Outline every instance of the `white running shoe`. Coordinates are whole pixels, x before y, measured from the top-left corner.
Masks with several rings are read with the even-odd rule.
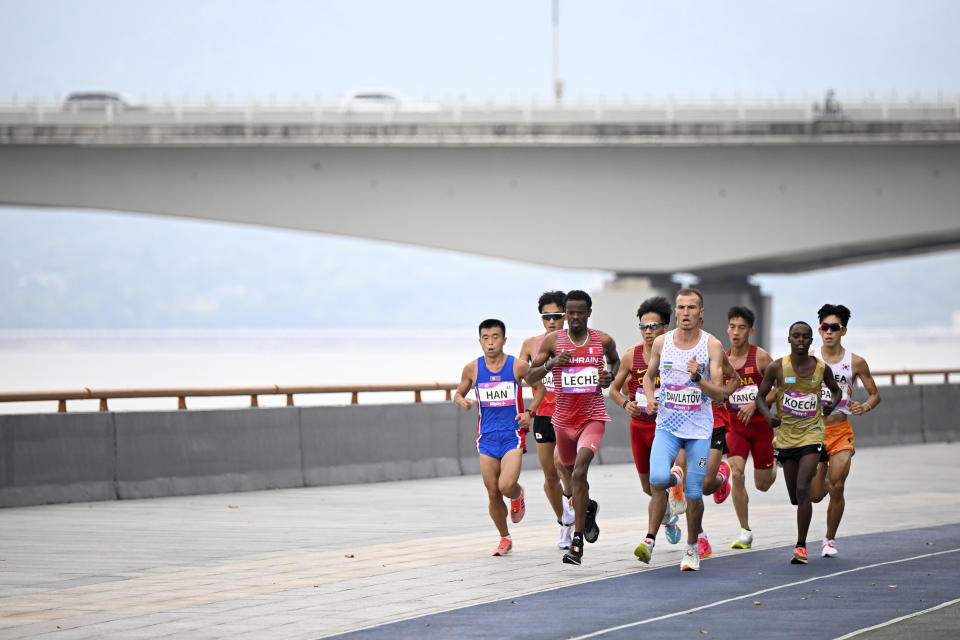
[[[834,539],[824,539],[822,545],[822,557],[834,557],[838,555],[838,551],[836,548]]]
[[[684,471],[680,466],[674,465],[671,470],[671,473],[678,477],[678,484],[667,489],[669,498],[668,504],[671,512],[677,515],[685,513],[686,509],[686,501],[684,493]]]
[[[568,525],[560,525],[559,537],[557,543],[558,549],[565,550],[570,548],[572,539],[573,529],[573,524]]]
[[[674,515],[670,505],[670,501],[668,500],[667,506],[663,517],[661,523],[662,525],[666,525],[670,524],[671,520],[672,520]]]
[[[684,552],[681,562],[681,571],[698,571],[700,568],[700,557],[698,551],[697,546],[688,544]]]
[[[561,520],[564,525],[573,525],[575,521],[575,513],[572,496],[568,498],[562,495],[562,513]]]
[[[738,539],[733,542],[731,546],[732,549],[751,549],[753,538],[752,531],[742,528],[741,527]]]

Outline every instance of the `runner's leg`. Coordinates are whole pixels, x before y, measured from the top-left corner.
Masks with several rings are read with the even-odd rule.
[[[844,511],[845,503],[844,492],[846,479],[850,470],[853,450],[842,450],[831,456],[828,470],[827,483],[830,499],[827,511],[827,522],[826,539],[834,540]]]
[[[488,494],[488,508],[489,514],[502,538],[509,534],[507,523],[507,508],[504,502],[500,487],[501,460],[483,454],[479,454],[482,479]]]

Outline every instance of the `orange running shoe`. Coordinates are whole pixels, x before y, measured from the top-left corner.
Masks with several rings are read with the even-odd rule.
[[[791,560],[791,564],[808,564],[807,551],[806,547],[798,546],[794,550],[792,559]]]
[[[677,514],[681,514],[685,512],[686,508],[686,500],[684,494],[684,471],[680,466],[674,465],[670,471],[680,479],[677,485],[669,488],[669,506],[672,513]]]
[[[513,523],[519,523],[523,518],[525,514],[525,509],[524,490],[522,486],[520,486],[521,492],[519,497],[515,499],[510,499],[510,518]]]
[[[512,541],[510,538],[502,537],[500,541],[498,546],[492,555],[495,556],[504,556],[508,554],[512,548]]]

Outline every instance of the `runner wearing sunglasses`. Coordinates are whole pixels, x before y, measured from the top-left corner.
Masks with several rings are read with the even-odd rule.
[[[830,498],[827,511],[827,527],[821,550],[823,558],[837,556],[835,539],[845,506],[844,489],[854,453],[854,433],[848,418],[851,414],[860,415],[875,408],[880,401],[880,395],[867,363],[863,358],[843,347],[842,338],[846,333],[851,311],[843,305],[824,304],[817,313],[820,323],[819,332],[823,345],[813,353],[831,367],[842,395],[834,415],[825,417],[825,450],[821,456],[821,462],[811,488],[813,502],[819,502],[829,493]],[[865,402],[859,403],[851,399],[852,386],[856,378],[860,379],[870,397]],[[823,401],[827,403],[829,396],[825,391]]]
[[[656,412],[647,412],[646,397],[643,390],[643,378],[655,339],[666,333],[669,327],[671,311],[670,302],[664,297],[659,296],[646,299],[638,309],[639,326],[643,341],[632,346],[622,356],[619,370],[610,388],[609,395],[612,401],[621,406],[630,418],[629,432],[634,460],[644,493],[653,496],[649,480],[650,468],[650,453],[656,429]],[[668,543],[677,544],[683,533],[678,525],[679,515],[668,508],[662,518]],[[659,394],[660,380],[658,375],[654,380],[655,395]]]
[[[767,367],[773,361],[767,352],[749,341],[754,331],[755,314],[746,307],[735,306],[729,309],[727,331],[731,346],[727,355],[740,377],[742,383],[729,397],[727,402],[728,426],[726,441],[729,450],[728,461],[732,475],[732,499],[741,529],[738,537],[730,547],[736,549],[748,549],[752,547],[753,535],[748,516],[748,497],[745,480],[745,466],[748,455],[753,455],[753,476],[756,489],[764,493],[772,486],[776,478],[773,450],[773,431],[765,417],[757,411],[756,396],[759,384]],[[768,405],[774,400],[775,394],[772,389],[766,400]]]
[[[534,410],[533,427],[539,461],[544,475],[544,492],[556,516],[560,529],[557,545],[559,549],[569,549],[571,541],[574,519],[571,479],[566,468],[560,461],[556,448],[556,437],[552,419],[556,404],[552,374],[548,374],[542,381],[546,389],[546,394],[539,406],[530,406]],[[524,362],[532,362],[547,334],[564,328],[566,294],[561,291],[546,291],[539,297],[538,307],[545,333],[528,338],[524,341],[519,357]]]
[[[584,541],[594,542],[599,534],[596,518],[598,507],[597,501],[590,498],[587,474],[604,434],[605,425],[610,419],[606,411],[602,389],[609,387],[620,364],[615,342],[608,334],[587,327],[592,310],[592,300],[587,292],[575,290],[568,293],[565,307],[567,329],[548,334],[544,339],[527,375],[527,381],[533,385],[553,370],[556,407],[553,418],[557,441],[556,445],[561,461],[571,473],[575,515],[574,531],[570,548],[563,558],[563,563],[581,565]]]

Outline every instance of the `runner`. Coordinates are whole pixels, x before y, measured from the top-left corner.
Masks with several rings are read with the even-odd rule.
[[[806,322],[798,321],[791,325],[788,335],[791,354],[773,362],[766,370],[756,395],[757,408],[773,428],[777,429],[774,441],[775,455],[783,466],[784,476],[791,504],[796,505],[798,538],[791,560],[792,564],[807,564],[806,538],[812,514],[810,487],[823,447],[824,430],[823,415],[829,415],[839,401],[839,389],[828,364],[808,354],[812,341],[812,330]],[[776,382],[777,413],[772,412],[765,398]],[[833,394],[833,400],[825,407],[821,405],[821,391],[824,381]]]
[[[559,549],[568,549],[571,542],[574,519],[571,480],[566,467],[561,463],[555,446],[556,440],[552,419],[555,408],[555,395],[553,391],[553,376],[551,371],[542,381],[546,391],[543,401],[537,406],[530,405],[534,412],[533,427],[539,461],[544,475],[544,492],[556,516],[560,529],[557,545]],[[567,295],[561,291],[548,291],[541,295],[537,303],[545,333],[528,338],[524,341],[519,357],[522,361],[530,363],[538,352],[542,342],[548,333],[562,329],[564,325],[564,308]]]
[[[700,570],[696,536],[701,529],[703,509],[702,493],[713,427],[712,400],[723,401],[723,387],[718,381],[722,381],[722,362],[725,357],[720,341],[700,328],[704,310],[702,294],[697,289],[684,288],[676,294],[677,328],[655,339],[642,383],[648,409],[657,412],[657,426],[650,456],[650,480],[652,492],[649,508],[649,526],[647,536],[634,551],[639,560],[649,563],[658,530],[667,508],[667,499],[663,490],[670,487],[671,503],[681,503],[685,496],[688,531],[687,543],[681,562],[681,570]],[[688,473],[684,483],[684,469],[672,463],[681,449],[685,449]],[[654,397],[654,381],[658,370],[662,383],[658,397]]]
[[[592,300],[586,292],[575,290],[567,293],[566,308],[567,330],[550,333],[544,339],[526,379],[532,384],[538,382],[549,372],[559,367],[559,375],[554,374],[554,390],[556,394],[556,406],[553,418],[560,460],[571,471],[575,516],[574,531],[570,548],[563,557],[563,563],[580,565],[582,561],[584,540],[593,543],[599,534],[596,518],[598,503],[589,497],[588,470],[603,437],[606,422],[610,420],[605,407],[602,389],[609,387],[620,364],[614,340],[607,334],[587,326],[592,310]],[[610,370],[603,368],[605,358]]]
[[[609,395],[612,401],[620,405],[630,417],[630,439],[635,463],[643,490],[648,496],[652,495],[649,479],[650,465],[650,452],[656,428],[656,414],[646,412],[646,397],[643,391],[642,382],[654,340],[668,331],[671,312],[669,300],[661,296],[646,299],[638,308],[639,327],[644,341],[629,348],[623,355],[617,375],[610,388]],[[670,544],[679,543],[682,533],[677,523],[680,517],[668,508],[665,513],[663,522],[667,539]],[[654,395],[659,395],[660,378],[656,375]],[[625,389],[627,396],[621,395]]]
[[[776,467],[773,454],[773,431],[764,416],[757,411],[756,396],[759,383],[772,360],[767,352],[749,341],[753,334],[755,317],[753,312],[745,307],[734,306],[729,309],[727,333],[732,347],[726,353],[741,379],[741,386],[729,395],[727,406],[728,416],[727,445],[729,449],[728,461],[732,476],[732,499],[740,527],[739,537],[730,546],[734,549],[748,549],[752,547],[753,535],[748,516],[748,497],[745,480],[745,467],[748,454],[753,456],[753,476],[756,489],[762,492],[767,492],[776,480]],[[775,392],[771,391],[766,400],[769,405],[775,397]]]
[[[820,502],[828,492],[830,497],[827,512],[827,528],[821,551],[823,557],[833,557],[838,554],[835,539],[845,506],[844,489],[854,453],[854,434],[848,418],[849,414],[860,415],[875,408],[881,399],[875,382],[865,360],[842,346],[842,338],[846,333],[851,312],[846,306],[826,304],[817,311],[820,323],[819,332],[823,345],[813,353],[829,365],[842,392],[842,396],[834,413],[825,418],[825,450],[811,487],[812,502]],[[869,396],[865,402],[859,403],[851,399],[852,386],[856,378],[860,379]],[[824,391],[823,398],[824,403],[829,401],[828,393]]]
[[[525,445],[525,436],[531,421],[531,413],[523,410],[523,400],[520,391],[520,382],[528,373],[527,363],[505,354],[503,348],[506,341],[504,322],[496,319],[488,319],[479,324],[479,341],[484,353],[481,357],[466,364],[463,369],[460,383],[454,395],[454,404],[469,412],[475,400],[464,396],[473,386],[479,405],[477,448],[479,454],[482,478],[488,494],[490,515],[501,537],[493,556],[507,555],[512,550],[512,539],[506,523],[507,510],[503,498],[510,498],[510,520],[518,524],[525,514],[524,491],[518,482]],[[533,400],[536,405],[543,397],[544,392],[541,384]]]

